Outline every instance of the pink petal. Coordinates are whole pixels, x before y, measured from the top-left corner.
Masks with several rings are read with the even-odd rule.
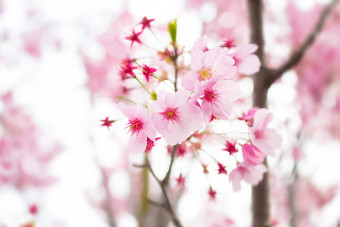
[[[233,66],[235,62],[234,59],[229,56],[225,55],[221,55],[220,57],[215,60],[213,67],[214,71],[216,71],[218,75],[223,75],[225,79],[230,79],[234,76],[236,71],[236,67],[234,66]]]
[[[263,174],[267,171],[267,169],[264,165],[260,164],[261,165],[253,166],[249,169],[248,173],[244,175],[244,180],[249,183],[253,185],[257,185],[262,179],[263,178]]]
[[[118,108],[123,114],[129,118],[133,116],[134,116],[135,110],[134,112],[135,108],[133,105],[129,105],[122,103],[118,103]]]
[[[251,165],[257,165],[262,163],[264,158],[264,154],[256,147],[250,144],[246,144],[242,145],[243,156],[245,163],[247,163]]]
[[[202,37],[201,37],[198,39],[197,40],[194,45],[191,51],[192,53],[196,51],[197,50],[201,51],[202,52],[206,51],[207,50],[208,38],[206,35]]]
[[[140,134],[135,134],[131,135],[128,141],[127,148],[127,152],[134,154],[137,153],[142,152],[145,150],[147,143],[147,137],[145,133],[143,132],[138,133]]]
[[[242,177],[240,173],[237,168],[233,170],[232,171],[229,176],[229,181],[233,182],[232,183],[233,189],[235,191],[239,191],[241,187],[240,182],[241,184]]]
[[[259,71],[261,63],[256,55],[249,55],[249,56],[243,59],[237,67],[238,72],[239,72],[246,75],[250,75],[255,73]]]
[[[197,76],[197,72],[195,71],[189,71],[185,73],[182,78],[181,82],[181,86],[185,88],[185,89],[190,91],[194,90],[195,84],[197,80],[198,82]]]
[[[216,48],[212,49],[203,53],[203,65],[201,66],[213,66],[216,61],[219,57],[221,53],[222,48]]]

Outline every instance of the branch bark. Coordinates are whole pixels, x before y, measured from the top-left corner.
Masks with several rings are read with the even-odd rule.
[[[297,172],[297,163],[295,162],[292,172],[291,179],[291,181],[288,186],[288,197],[290,212],[291,215],[290,220],[290,227],[297,227],[298,221],[298,211],[296,205],[296,183],[298,175]]]
[[[165,178],[162,180],[161,180],[157,177],[150,164],[148,160],[147,159],[146,165],[152,175],[158,183],[162,191],[163,196],[165,201],[164,200],[164,204],[161,204],[153,201],[153,205],[157,204],[157,206],[161,206],[163,208],[171,215],[173,222],[176,227],[183,227],[176,214],[174,210],[172,204],[171,206],[170,200],[167,193],[166,188],[166,187],[163,182]],[[171,168],[172,164],[170,164],[168,172],[171,172]],[[175,145],[174,147],[176,147]],[[175,150],[174,148],[173,150]]]
[[[267,106],[267,93],[270,85],[268,83],[268,75],[266,72],[266,67],[264,51],[263,23],[262,13],[263,9],[263,4],[262,0],[248,0],[248,4],[249,16],[251,32],[251,37],[250,42],[258,45],[258,49],[255,53],[260,60],[262,66],[259,72],[254,75],[253,76],[254,91],[253,98],[253,105],[257,107],[263,108]],[[270,227],[270,209],[269,186],[269,176],[267,171],[263,176],[262,181],[257,185],[252,187],[252,227]],[[265,158],[264,165],[267,166],[267,161]]]
[[[176,150],[178,146],[179,145],[175,145],[175,147],[174,145],[171,151],[171,158],[168,170],[166,174],[166,175],[161,182],[163,186],[167,186],[171,174],[174,161],[175,157]]]
[[[277,79],[281,77],[283,73],[290,69],[299,63],[310,46],[311,46],[322,29],[328,16],[338,0],[333,0],[324,10],[319,20],[310,34],[303,43],[292,55],[289,60],[277,69],[268,69],[266,65],[265,58],[264,47],[265,43],[263,33],[263,19],[262,15],[263,11],[263,4],[262,0],[248,0],[248,5],[251,35],[250,41],[258,45],[258,49],[255,53],[258,57],[261,63],[261,67],[258,73],[253,75],[254,92],[253,97],[253,105],[257,107],[264,108],[267,106],[267,94],[270,87]],[[270,209],[269,186],[269,170],[264,175],[262,181],[257,185],[252,187],[252,227],[270,227]],[[265,159],[263,164],[268,167],[266,158]]]
[[[323,28],[327,19],[331,13],[332,10],[338,1],[339,0],[333,0],[330,4],[326,6],[321,14],[319,19],[310,33],[306,38],[299,48],[296,49],[286,62],[276,69],[267,71],[271,71],[272,76],[270,78],[270,84],[274,83],[277,79],[278,79],[287,71],[295,66],[300,62],[307,51],[312,45],[316,39],[316,38]]]

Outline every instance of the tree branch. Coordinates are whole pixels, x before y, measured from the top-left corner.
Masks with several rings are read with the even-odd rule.
[[[178,143],[177,145],[173,146],[171,152],[171,158],[169,167],[167,172],[166,175],[161,182],[163,186],[166,186],[168,184],[172,169],[175,157],[176,150],[178,146]]]
[[[338,1],[339,0],[332,0],[332,1],[329,5],[325,7],[318,21],[315,25],[314,28],[306,38],[299,48],[298,47],[295,51],[286,62],[276,69],[272,70],[272,76],[270,77],[270,81],[271,85],[273,83],[279,78],[288,70],[292,68],[298,64],[300,62],[307,51],[312,45],[314,42],[318,34],[320,33],[324,26],[326,21],[332,10]]]
[[[291,181],[288,186],[288,199],[290,211],[291,216],[290,217],[290,227],[296,227],[298,222],[298,213],[296,205],[296,183],[298,175],[297,172],[297,162],[295,162],[294,165],[291,176]]]
[[[155,206],[160,207],[164,209],[165,208],[164,204],[159,203],[153,200],[148,198],[147,201],[151,204]]]
[[[176,227],[183,227],[176,214],[175,213],[173,208],[170,202],[168,195],[166,191],[166,187],[165,186],[160,179],[156,176],[154,171],[151,166],[148,160],[146,160],[146,166],[149,170],[152,175],[158,183],[162,191],[163,197],[164,195],[165,203],[163,204],[152,201],[152,203],[151,204],[162,207],[163,208],[172,216],[172,219]],[[169,166],[169,170],[171,169]]]
[[[263,24],[262,11],[263,4],[262,0],[248,0],[248,4],[249,18],[251,33],[251,42],[258,45],[258,49],[255,53],[260,60],[262,66],[259,71],[259,72],[253,75],[254,92],[253,95],[253,105],[257,107],[264,108],[267,106],[267,93],[269,86],[268,82],[269,74],[268,75],[265,64],[264,47]],[[269,176],[267,171],[263,176],[262,181],[257,185],[252,187],[252,227],[270,227],[270,209],[269,186]],[[263,165],[267,166],[267,162],[265,158]]]
[[[263,27],[263,20],[262,16],[263,10],[263,4],[262,0],[248,0],[248,6],[251,35],[251,42],[257,44],[258,48],[255,53],[258,57],[261,63],[260,71],[253,75],[254,92],[253,95],[253,106],[264,108],[267,106],[267,94],[269,88],[275,80],[282,76],[283,73],[300,62],[306,51],[311,46],[319,32],[321,31],[329,14],[330,14],[332,8],[338,0],[333,0],[332,3],[325,8],[317,24],[305,41],[292,55],[289,60],[277,69],[268,69],[266,66],[264,50],[265,40],[264,42]],[[269,175],[268,170],[263,176],[262,181],[257,185],[252,187],[252,227],[270,227],[270,218]],[[267,160],[265,159],[263,164],[267,167]]]

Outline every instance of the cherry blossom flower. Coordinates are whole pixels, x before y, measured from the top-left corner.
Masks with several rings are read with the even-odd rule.
[[[147,17],[143,17],[142,21],[138,24],[141,24],[142,26],[142,31],[146,28],[150,29],[151,27],[151,22],[155,20],[156,19],[148,19]]]
[[[147,139],[147,144],[144,152],[147,153],[151,152],[152,148],[156,145],[153,143],[155,143],[154,141],[148,138]],[[155,140],[156,141],[160,139],[160,137],[156,137]]]
[[[131,41],[131,45],[130,46],[132,47],[135,41],[136,42],[140,44],[142,43],[140,39],[139,38],[140,34],[141,36],[142,31],[137,33],[136,34],[135,30],[132,30],[132,33],[128,36],[124,38]]]
[[[189,96],[190,92],[182,90],[175,93],[166,93],[162,91],[158,94],[158,100],[150,104],[149,108],[152,112],[151,115],[152,121],[157,131],[164,137],[168,144],[172,146],[178,143],[180,144],[189,137],[191,133],[201,128],[202,122],[202,116],[199,107],[192,102],[188,101]]]
[[[223,174],[221,173],[226,174],[227,174],[227,170],[225,168],[227,167],[218,162],[217,165],[218,163],[218,174]]]
[[[243,113],[241,117],[237,118],[240,120],[244,120],[250,128],[253,124],[253,122],[254,116],[257,110],[259,110],[259,108],[255,107],[251,108],[247,113]]]
[[[208,38],[207,36],[203,36],[203,37],[198,38],[191,50],[193,52],[200,51],[205,52],[209,50],[209,48],[207,46],[208,42]]]
[[[145,77],[147,82],[149,82],[149,79],[150,75],[157,71],[155,68],[150,67],[146,65],[143,65],[142,72],[143,70],[143,74]]]
[[[131,59],[127,58],[126,58],[122,60],[121,63],[120,69],[120,73],[122,77],[122,79],[126,79],[129,75],[132,76],[134,76],[134,74],[133,70],[137,68],[136,66],[133,66],[133,61]]]
[[[233,59],[234,59],[236,68],[239,73],[249,75],[253,74],[259,71],[260,67],[260,62],[257,56],[253,54],[257,49],[257,46],[253,44],[249,44],[240,47],[230,54]]]
[[[235,61],[230,57],[225,49],[218,47],[204,52],[201,50],[192,50],[192,59],[191,70],[184,75],[182,79],[182,86],[186,89],[191,91],[194,90],[195,85],[196,81],[204,82],[214,77],[221,76],[225,79],[231,79],[234,75],[236,70],[234,65]]]
[[[240,163],[230,174],[229,179],[232,183],[232,184],[234,191],[236,191],[240,190],[240,184],[241,180],[245,180],[248,183],[254,185],[258,184],[262,179],[263,175],[263,173],[267,171],[266,167],[262,164],[254,166],[247,163]]]
[[[33,205],[32,203],[29,207],[29,210],[30,214],[35,215],[38,213],[38,206],[37,205],[33,203]]]
[[[216,118],[221,119],[228,119],[234,104],[234,101],[238,98],[240,94],[240,90],[237,84],[230,80],[223,80],[218,77],[208,81],[201,85],[197,85],[195,91],[193,98],[194,100],[198,98],[202,100],[201,104],[201,108],[204,116],[205,123],[209,123],[212,119]]]
[[[235,40],[233,39],[227,39],[225,40],[224,40],[222,45],[221,46],[221,47],[225,47],[229,49],[236,47],[235,42]]]
[[[182,187],[184,187],[185,181],[185,179],[181,173],[176,179],[177,185],[177,186]]]
[[[261,109],[255,112],[253,126],[249,128],[250,133],[250,137],[253,144],[266,155],[274,155],[274,149],[278,148],[281,144],[281,136],[273,129],[267,128],[268,125],[272,119],[272,114],[270,113],[265,109]]]
[[[216,196],[217,192],[213,189],[211,188],[213,187],[210,187],[208,193],[210,200],[214,201],[216,198]]]
[[[257,165],[262,163],[265,156],[258,148],[250,144],[245,144],[243,145],[242,146],[242,151],[243,157],[245,162],[251,165]]]
[[[153,141],[155,141],[156,132],[151,122],[149,114],[146,108],[140,105],[127,105],[119,102],[118,107],[123,114],[128,117],[128,122],[127,127],[131,135],[129,139],[127,147],[127,151],[132,153],[136,153],[145,151],[147,147],[147,140],[148,138]]]
[[[208,174],[209,173],[208,166],[207,164],[202,163],[203,172],[204,174]]]
[[[231,154],[235,153],[239,151],[236,149],[236,142],[232,142],[228,140],[226,140],[225,148],[222,150],[229,152],[229,155],[233,155]]]
[[[188,148],[186,144],[186,142],[184,142],[178,146],[175,152],[176,156],[178,157],[182,157],[188,152]]]
[[[103,120],[100,120],[103,122],[101,126],[103,126],[107,127],[108,130],[110,126],[111,127],[113,122],[115,121],[113,120],[109,120],[109,117],[107,117]]]

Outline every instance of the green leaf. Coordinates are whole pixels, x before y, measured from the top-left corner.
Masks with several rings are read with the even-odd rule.
[[[174,19],[173,21],[168,24],[168,30],[171,37],[172,42],[175,43],[176,43],[177,33],[177,19]]]

